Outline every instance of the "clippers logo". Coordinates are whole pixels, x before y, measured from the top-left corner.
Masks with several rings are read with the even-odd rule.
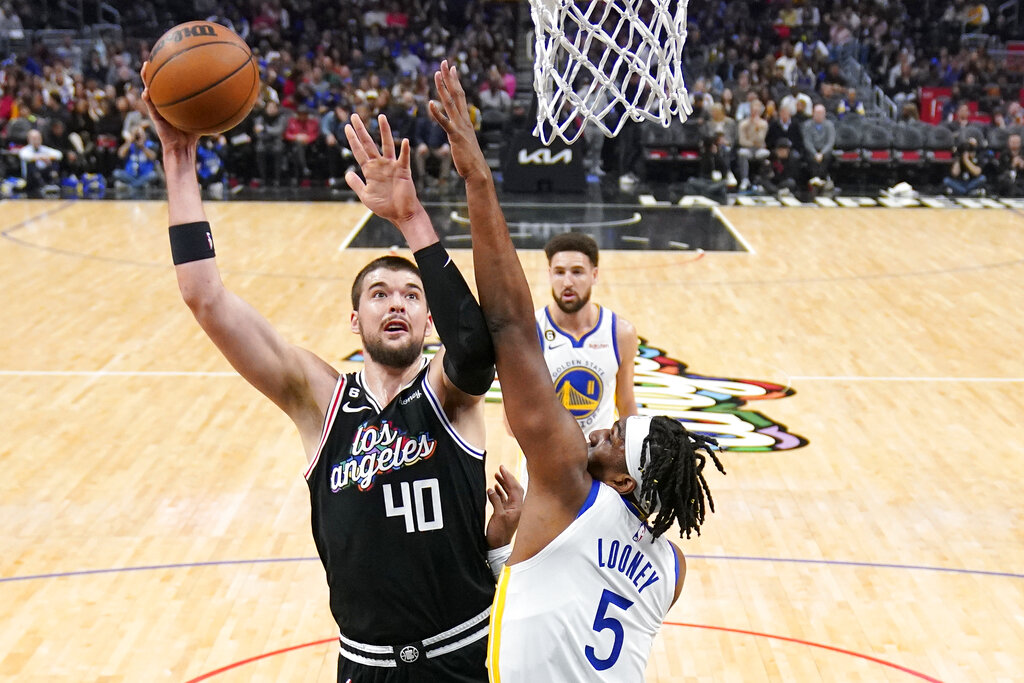
[[[355,434],[348,458],[333,467],[330,479],[332,494],[354,485],[363,492],[371,489],[377,476],[413,465],[432,456],[436,450],[436,441],[425,432],[413,437],[394,427],[390,421],[384,421],[380,426],[362,424]]]
[[[634,371],[635,395],[638,408],[645,414],[661,414],[676,418],[689,430],[715,436],[723,450],[739,452],[765,452],[789,450],[805,446],[809,442],[803,436],[789,432],[785,425],[750,407],[751,402],[785,399],[796,394],[795,389],[766,381],[707,376],[689,373],[686,363],[667,356],[664,350],[648,344],[647,340],[641,338]],[[501,403],[500,385],[497,379],[486,395],[486,401],[494,403]],[[436,353],[439,344],[425,345],[424,352],[429,355]],[[344,360],[361,360],[361,355],[355,353]]]
[[[529,153],[526,149],[521,149],[518,154],[518,163],[521,165],[536,165],[549,166],[556,165],[560,163],[567,165],[571,163],[573,158],[571,149],[566,149],[554,154],[547,147],[542,147]]]
[[[763,452],[795,449],[807,445],[808,441],[803,437],[789,432],[786,426],[759,412],[749,408],[749,402],[783,399],[796,394],[792,388],[760,380],[735,379],[700,375],[688,373],[686,364],[665,355],[665,351],[650,345],[642,337],[635,363],[635,395],[638,408],[645,414],[663,414],[678,419],[688,430],[714,436],[724,450],[743,452]]]

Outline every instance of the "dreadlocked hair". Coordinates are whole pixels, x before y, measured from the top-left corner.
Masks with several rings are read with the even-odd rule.
[[[651,422],[649,433],[644,439],[640,460],[643,478],[639,501],[660,504],[656,520],[652,526],[653,537],[661,536],[677,519],[680,527],[680,536],[690,537],[692,530],[700,534],[700,526],[704,522],[706,509],[714,512],[713,499],[704,476],[703,469],[709,457],[719,471],[725,475],[725,470],[715,452],[719,444],[714,438],[690,432],[678,421],[664,416],[656,416]],[[649,512],[655,506],[647,505]]]

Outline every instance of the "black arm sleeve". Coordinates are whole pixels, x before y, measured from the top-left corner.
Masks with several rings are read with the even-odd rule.
[[[442,245],[438,242],[413,253],[424,284],[426,298],[438,334],[445,349],[444,370],[447,377],[460,390],[471,395],[484,395],[495,378],[495,357],[493,345],[483,313],[462,275]]]

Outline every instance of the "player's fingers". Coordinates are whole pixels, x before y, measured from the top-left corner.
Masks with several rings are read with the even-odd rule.
[[[350,120],[358,140],[365,153],[369,159],[374,159],[380,156],[377,146],[372,137],[367,130],[363,121],[357,114],[353,114]]]
[[[500,497],[492,487],[487,490],[487,497],[491,504],[495,514],[503,512],[504,508],[503,502]]]
[[[380,128],[381,138],[381,148],[384,158],[389,159],[395,159],[395,147],[391,129],[386,116],[383,114],[378,114],[378,123]]]
[[[346,139],[348,140],[349,146],[357,163],[361,166],[365,165],[370,159],[369,155],[365,151],[353,124],[349,123],[344,128]],[[357,120],[357,117],[353,116],[353,121]]]
[[[399,166],[404,169],[408,169],[412,167],[410,165],[411,153],[410,144],[408,138],[402,138],[400,145],[400,150],[398,160]]]
[[[525,496],[525,492],[521,484],[508,468],[501,464],[498,472],[502,478],[502,485],[508,493],[509,500],[517,503],[521,503]]]
[[[453,98],[461,108],[464,103],[465,93],[461,85],[461,82],[456,68],[453,66],[449,68],[448,75],[446,82],[447,87]]]
[[[140,70],[140,75],[144,85],[147,84],[146,75],[148,68],[149,62],[147,59],[143,64]]]
[[[358,174],[353,171],[348,171],[345,175],[345,180],[348,185],[357,195],[361,199],[366,186],[365,184]]]
[[[451,123],[448,117],[443,110],[440,103],[434,100],[430,100],[428,104],[428,111],[432,119],[445,130],[446,133],[451,133]]]

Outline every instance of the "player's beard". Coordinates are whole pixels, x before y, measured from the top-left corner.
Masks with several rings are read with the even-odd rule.
[[[576,298],[571,302],[564,302],[560,296],[556,295],[555,291],[552,289],[552,296],[557,306],[566,314],[574,314],[580,310],[589,303],[591,293],[589,289],[585,295],[581,295],[577,292]]]
[[[422,354],[422,340],[411,340],[407,343],[400,346],[388,345],[380,339],[369,339],[364,337],[362,341],[364,352],[375,362],[387,367],[396,368],[406,368],[413,364]]]

